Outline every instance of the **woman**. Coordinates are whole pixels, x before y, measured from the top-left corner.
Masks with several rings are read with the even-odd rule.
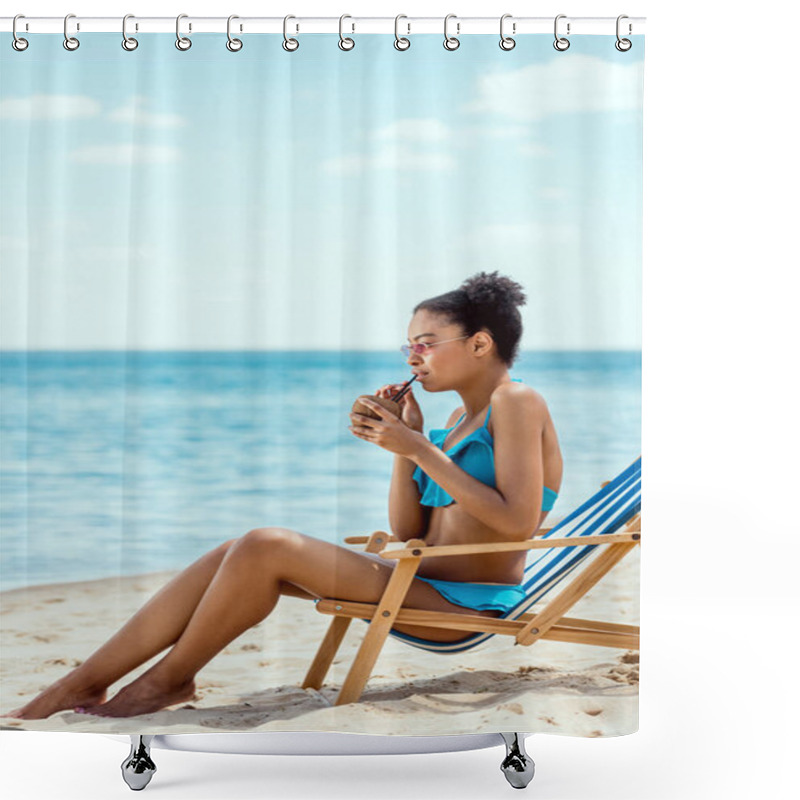
[[[496,273],[475,275],[455,290],[417,304],[408,331],[410,345],[402,348],[420,384],[429,392],[457,391],[464,403],[447,420],[451,427],[432,431],[430,442],[423,434],[423,416],[411,389],[400,400],[401,418],[366,400],[381,419],[351,413],[353,435],[395,454],[389,501],[390,527],[398,539],[425,538],[427,545],[437,545],[528,540],[539,529],[561,485],[562,460],[554,427],[543,398],[531,388],[509,378],[508,367],[514,361],[523,327],[517,306],[526,302],[520,285]],[[285,528],[256,528],[211,550],[169,581],[122,628],[83,663],[25,705],[5,715],[22,719],[44,718],[65,708],[100,716],[121,717],[150,713],[195,697],[195,674],[230,642],[272,612],[282,594],[310,599],[324,597],[377,604],[397,562],[342,547]],[[404,600],[405,607],[497,617],[516,604],[527,551],[493,555],[461,556],[423,560]],[[405,634],[438,641],[456,641],[470,635],[460,631],[399,624],[393,628]],[[171,645],[165,656],[107,701],[105,692],[109,686]],[[377,393],[385,398],[395,393],[398,386],[384,386]]]

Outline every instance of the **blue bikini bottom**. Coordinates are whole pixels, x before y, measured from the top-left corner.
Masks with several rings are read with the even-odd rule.
[[[499,610],[506,613],[515,607],[527,596],[521,585],[487,584],[438,580],[414,576],[418,579],[426,582],[433,586],[445,599],[454,604],[476,610]]]
[[[453,604],[476,610],[499,610],[505,613],[516,607],[519,602],[527,596],[521,585],[501,584],[484,584],[467,582],[449,581],[424,578],[417,575],[415,578],[426,582],[435,588],[439,594]],[[394,568],[396,564],[391,560],[385,559],[374,553],[363,552],[359,554]]]

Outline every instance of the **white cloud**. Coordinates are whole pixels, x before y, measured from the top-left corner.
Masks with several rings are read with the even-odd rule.
[[[121,122],[149,127],[169,128],[178,127],[186,124],[186,120],[178,114],[166,112],[157,112],[149,111],[143,107],[149,100],[144,96],[138,95],[130,98],[127,104],[108,114],[108,119],[114,122]]]
[[[543,244],[563,244],[577,239],[579,235],[578,227],[572,223],[543,223],[535,221],[518,223],[495,223],[477,227],[460,237],[462,246],[485,248],[488,253],[497,252],[497,248],[501,247],[516,253],[531,252],[535,248]]]
[[[8,97],[0,101],[0,118],[11,120],[65,120],[95,117],[101,113],[101,106],[99,102],[92,98],[82,95],[36,94],[26,96]]]
[[[403,119],[395,121],[374,132],[373,138],[379,141],[402,142],[442,142],[451,138],[452,134],[447,125],[437,119],[431,118],[427,119]]]
[[[418,170],[442,172],[454,169],[457,164],[456,160],[446,152],[427,153],[411,149],[401,144],[397,145],[390,144],[382,147],[377,152],[362,155],[354,154],[329,159],[323,162],[322,167],[325,172],[333,174],[350,174],[370,169],[403,171]]]
[[[544,145],[532,140],[519,143],[516,151],[523,155],[541,157],[549,155],[553,153],[552,149]]]
[[[464,150],[470,147],[485,147],[487,141],[495,139],[512,140],[530,137],[530,131],[526,124],[467,124],[459,126],[457,134],[450,126],[436,118],[407,118],[390,123],[372,132],[370,138],[384,144],[377,152],[368,154],[351,154],[329,159],[323,163],[322,168],[325,172],[333,174],[346,174],[378,169],[399,171],[413,170],[441,172],[455,169],[458,161],[450,154],[456,150]],[[521,155],[544,156],[551,153],[550,149],[528,138],[517,145]],[[430,146],[444,145],[449,149],[426,149]]]
[[[484,114],[495,114],[520,120],[535,120],[554,114],[599,111],[619,111],[641,107],[643,71],[643,61],[614,62],[583,54],[559,54],[544,63],[532,65],[515,70],[499,70],[480,76],[475,83],[476,96],[461,108],[465,111]]]
[[[530,128],[524,125],[506,124],[496,125],[489,124],[485,125],[464,125],[459,128],[459,139],[462,135],[473,137],[480,143],[487,138],[494,139],[510,139],[530,136]]]
[[[79,163],[101,164],[125,166],[133,164],[161,164],[177,162],[182,156],[180,149],[176,147],[165,145],[148,145],[116,144],[114,145],[89,145],[73,150],[69,155],[69,160]]]

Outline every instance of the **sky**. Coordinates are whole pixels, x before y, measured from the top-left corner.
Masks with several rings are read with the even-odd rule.
[[[0,349],[394,349],[404,341],[415,303],[453,289],[477,271],[498,271],[521,283],[526,293],[522,350],[633,349],[641,348],[642,114],[644,36],[634,36],[631,51],[619,53],[612,36],[572,36],[569,51],[556,52],[550,35],[520,35],[513,51],[500,50],[497,35],[463,35],[458,51],[444,50],[441,35],[414,35],[408,52],[395,51],[393,34],[360,35],[350,53],[337,48],[338,34],[305,34],[296,53],[283,51],[281,34],[244,34],[242,51],[230,54],[223,34],[195,34],[190,51],[177,51],[172,33],[143,34],[136,52],[122,50],[119,33],[85,34],[77,51],[65,51],[62,34],[36,34],[24,54],[0,47]]]

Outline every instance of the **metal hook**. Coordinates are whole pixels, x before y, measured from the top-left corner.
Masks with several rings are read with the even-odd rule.
[[[190,38],[181,36],[180,31],[180,20],[183,18],[188,18],[188,14],[179,14],[176,19],[176,48],[182,51],[188,50],[193,45]],[[189,25],[189,30],[191,33],[191,22]]]
[[[403,37],[399,37],[398,28],[400,17],[407,19],[407,15],[400,14],[395,19],[395,39],[394,46],[397,50],[402,51],[409,49],[411,45],[410,39]],[[408,29],[407,33],[410,34],[410,23],[406,23]]]
[[[70,51],[74,51],[79,47],[80,43],[77,38],[68,36],[67,27],[68,29],[68,19],[77,17],[75,14],[66,14],[64,21],[64,40],[63,44],[64,48]],[[77,30],[79,30],[79,23],[77,26]]]
[[[513,16],[512,14],[503,14],[500,20],[500,40],[499,47],[505,51],[513,50],[517,42],[510,36],[504,36],[503,30],[504,24],[504,20]],[[513,33],[516,33],[515,24],[514,22],[512,28]]]
[[[134,18],[134,15],[130,14],[126,14],[123,18],[122,25],[122,33],[123,39],[121,45],[126,51],[134,51],[138,46],[138,40],[132,37],[128,37],[126,31],[126,26],[128,18]],[[138,23],[135,28],[138,32]]]
[[[226,46],[229,51],[233,52],[237,52],[242,49],[243,43],[240,39],[231,37],[231,22],[234,18],[238,19],[239,15],[232,15],[228,17],[227,24],[227,39]],[[240,24],[240,33],[243,27]]]
[[[352,19],[351,15],[345,14],[339,18],[339,40],[338,45],[341,50],[348,51],[354,49],[355,43],[353,39],[348,37],[343,37],[343,21],[346,17]],[[351,23],[352,29],[352,33],[355,29],[354,23]]]
[[[554,48],[559,51],[562,52],[568,49],[570,45],[570,41],[564,37],[559,37],[558,30],[558,23],[560,19],[568,17],[564,14],[560,14],[555,17],[554,28],[555,41],[554,42]],[[567,21],[567,35],[570,35],[570,23]]]
[[[28,48],[29,42],[24,38],[18,37],[16,29],[18,19],[25,18],[24,15],[19,14],[14,16],[12,24],[12,32],[13,36],[12,43],[12,47],[17,51],[21,52]],[[27,29],[27,22],[26,24],[26,31]]]
[[[283,48],[287,51],[292,52],[299,48],[299,41],[294,38],[287,38],[287,21],[290,19],[297,19],[292,15],[288,15],[284,18],[283,31],[284,40],[282,44]],[[296,30],[299,31],[299,25],[296,23]]]
[[[620,21],[623,19],[629,19],[628,15],[621,15],[617,17],[616,26],[616,39],[615,46],[618,51],[625,52],[631,49],[632,43],[628,38],[620,38]],[[628,34],[632,35],[632,23],[628,24],[629,29]]]
[[[456,50],[460,45],[459,39],[455,37],[449,37],[447,31],[448,20],[451,18],[457,18],[457,14],[448,14],[444,20],[444,40],[443,45],[447,50],[452,51]],[[457,35],[460,34],[460,21],[457,25]]]

